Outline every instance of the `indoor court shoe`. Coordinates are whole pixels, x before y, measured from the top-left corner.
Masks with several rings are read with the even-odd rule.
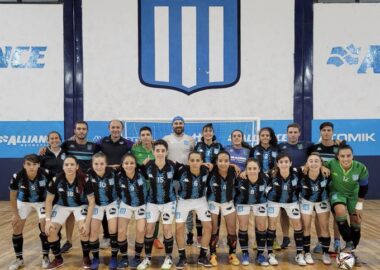
[[[323,252],[321,243],[319,243],[314,247],[313,252],[313,253],[317,253],[318,254]]]
[[[240,265],[240,262],[236,255],[236,254],[233,253],[229,255],[229,263],[232,265],[236,266]]]
[[[148,269],[151,265],[151,261],[150,259],[146,257],[138,266],[137,269],[139,270],[143,270]]]
[[[269,264],[267,260],[263,254],[259,254],[256,259],[256,263],[261,266],[269,266]]]
[[[164,262],[161,266],[161,269],[164,270],[170,270],[173,264],[172,258],[170,256],[166,256]]]
[[[21,259],[17,258],[14,262],[13,261],[9,267],[9,270],[16,270],[22,267],[23,267],[24,263],[23,259]]]
[[[116,270],[118,266],[117,258],[115,257],[111,257],[110,261],[109,262],[109,270]]]
[[[61,253],[65,253],[69,252],[72,248],[72,244],[69,242],[67,240],[61,248]]]
[[[331,259],[329,254],[327,253],[323,253],[322,258],[323,263],[326,265],[331,265]]]
[[[351,242],[346,242],[346,246],[341,250],[341,252],[350,253],[352,253],[353,249],[353,243]]]
[[[214,268],[215,267],[218,266],[217,255],[216,254],[212,254],[210,258],[210,262]]]
[[[314,264],[314,261],[312,257],[311,253],[307,252],[309,253],[305,253],[304,258],[306,262],[306,263],[311,265]]]
[[[243,254],[242,252],[241,263],[241,264],[245,266],[249,265],[250,261],[249,263],[249,254],[248,252],[244,252]]]
[[[55,258],[49,265],[47,268],[47,269],[52,270],[59,268],[59,267],[63,266],[64,262],[63,264],[63,259],[59,259]]]
[[[198,260],[198,265],[201,265],[205,267],[209,267],[208,268],[213,266],[210,261],[207,257],[199,257]]]
[[[273,250],[281,250],[281,247],[277,241],[276,239],[273,243],[273,248],[272,246]]]
[[[128,268],[128,260],[129,259],[123,258],[118,262],[117,267],[118,270],[122,270],[126,268],[127,266]],[[141,263],[140,259],[134,268],[135,268]]]
[[[104,238],[100,241],[99,248],[102,249],[106,249],[110,247],[110,238]]]
[[[177,264],[176,265],[176,269],[184,269],[186,267],[187,263],[187,259],[184,257],[179,257],[179,260]]]
[[[129,265],[130,269],[137,269],[137,268],[141,263],[141,259],[139,258],[134,257],[134,259],[133,257]],[[119,270],[119,265],[118,268]],[[120,265],[120,262],[119,263]]]
[[[154,240],[153,244],[156,249],[163,249],[164,247],[160,240],[158,238]]]
[[[274,266],[278,265],[278,262],[276,258],[274,253],[270,253],[268,256],[268,261],[270,265]]]
[[[89,257],[84,257],[82,261],[82,268],[86,269],[90,269],[91,267],[91,261]]]
[[[283,241],[281,245],[281,249],[285,249],[289,247],[290,245],[290,239],[289,237],[285,237],[284,236]]]
[[[295,260],[298,265],[302,266],[306,266],[307,264],[305,260],[304,255],[301,253],[300,253],[296,255]]]
[[[91,270],[97,270],[99,267],[100,262],[98,258],[93,258],[91,265]]]
[[[42,259],[41,265],[43,269],[45,269],[49,266],[50,262],[50,261],[48,256],[44,256]]]

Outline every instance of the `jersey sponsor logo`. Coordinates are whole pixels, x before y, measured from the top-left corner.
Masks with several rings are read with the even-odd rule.
[[[293,208],[291,211],[294,216],[298,216],[300,211],[299,210],[298,208]]]
[[[86,216],[87,214],[87,208],[82,208],[84,209],[81,209],[80,213],[82,214],[80,215]]]
[[[46,65],[43,62],[47,50],[47,46],[0,46],[0,68],[38,68],[42,69]]]
[[[168,221],[170,218],[170,214],[168,213],[163,213],[163,218],[162,216],[163,220],[164,221]]]
[[[184,0],[180,1],[164,0],[146,0],[139,2],[139,77],[142,84],[152,87],[173,89],[189,95],[204,89],[231,87],[238,82],[240,75],[240,0]]]
[[[320,208],[323,209],[323,210],[328,208],[328,203],[324,201],[320,203]]]
[[[141,216],[145,214],[145,209],[143,208],[139,208],[138,211],[138,215]]]
[[[258,209],[259,213],[265,213],[266,211],[266,207],[264,206],[259,206]]]
[[[113,207],[109,209],[109,213],[112,215],[116,214],[117,210],[117,209]]]
[[[205,216],[208,218],[212,217],[211,216],[211,212],[208,210],[205,211]]]
[[[369,73],[378,74],[380,73],[380,45],[369,45],[368,49],[361,49],[363,48],[358,46],[351,44],[345,47],[343,46],[332,47],[331,51],[330,56],[327,61],[327,65],[332,65],[338,68],[344,65],[348,65],[357,68],[356,71],[357,74],[365,74]]]

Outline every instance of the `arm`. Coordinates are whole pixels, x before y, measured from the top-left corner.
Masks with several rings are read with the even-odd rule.
[[[88,205],[87,213],[85,221],[83,224],[83,227],[81,228],[80,229],[82,235],[86,235],[89,234],[90,230],[90,226],[92,218],[94,208],[95,204],[95,198],[93,194],[89,194],[91,195],[87,195]]]
[[[18,212],[17,205],[17,191],[13,190],[11,190],[10,193],[10,204],[13,215],[12,216],[12,226],[14,226],[20,222],[21,220],[21,219]]]
[[[45,231],[46,235],[49,235],[50,232],[53,227],[51,220],[51,216],[52,212],[53,203],[55,195],[50,193],[47,193],[46,199],[45,202],[45,207],[46,215],[45,222],[46,220],[45,227]]]

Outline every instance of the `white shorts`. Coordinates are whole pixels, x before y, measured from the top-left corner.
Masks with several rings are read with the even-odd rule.
[[[209,201],[208,203],[209,205],[209,209],[212,214],[219,215],[219,212],[221,212],[222,216],[225,216],[235,212],[235,208],[233,202],[234,201],[230,201],[225,203],[218,203],[213,201]]]
[[[84,205],[75,207],[69,207],[58,205],[54,205],[51,215],[51,222],[60,224],[60,225],[64,224],[66,220],[72,212],[74,214],[75,220],[76,221],[86,220],[85,219],[87,215],[87,211],[88,205]]]
[[[161,214],[163,224],[172,224],[175,216],[176,205],[175,201],[164,204],[158,204],[148,203],[146,209],[146,217],[147,223],[154,223],[158,221],[160,214]]]
[[[17,200],[17,205],[18,213],[20,217],[22,220],[26,219],[33,209],[35,209],[37,212],[39,220],[40,219],[44,219],[45,217],[45,203],[43,202],[24,202]]]
[[[267,206],[268,217],[275,218],[279,215],[280,208],[283,208],[286,212],[289,218],[296,219],[300,219],[300,211],[298,202],[290,203],[280,203],[269,201],[268,202],[268,208]]]
[[[251,211],[253,212],[255,216],[267,216],[267,203],[261,203],[263,204],[259,204],[247,205],[239,204],[236,206],[237,210],[237,215],[242,215],[240,216],[249,215]]]
[[[311,202],[303,198],[301,200],[300,206],[301,210],[301,214],[311,215],[314,209],[318,215],[320,213],[330,212],[331,209],[329,201],[327,200],[320,202]]]
[[[106,214],[107,221],[113,218],[117,218],[118,216],[118,208],[117,201],[115,201],[105,206],[101,206],[95,205],[92,218],[100,220],[103,220],[104,214]]]
[[[188,214],[191,211],[196,211],[197,216],[200,221],[211,221],[211,215],[209,210],[208,207],[207,201],[205,197],[201,197],[203,198],[193,199],[179,199],[177,204],[176,215],[176,222],[178,223],[182,223],[186,222]]]
[[[134,213],[135,220],[137,220],[145,218],[146,206],[145,204],[137,207],[133,207],[128,205],[123,202],[120,202],[118,217],[121,218],[131,219]]]

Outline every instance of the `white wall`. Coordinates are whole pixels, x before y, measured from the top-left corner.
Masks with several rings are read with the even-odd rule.
[[[374,73],[374,69],[370,67],[364,70],[367,73],[360,73],[359,68],[364,60],[376,59],[377,56],[368,54],[370,45],[380,45],[380,31],[378,26],[380,25],[380,4],[359,4],[314,4],[314,119],[333,119],[380,118],[380,92],[379,88],[380,82],[380,73]],[[329,58],[334,56],[331,52],[332,48],[341,46],[347,51],[346,47],[352,44],[359,49],[358,54],[350,54],[358,59],[358,63],[348,64],[344,58],[340,57],[343,63],[340,67],[327,63]],[[380,68],[380,62],[376,65]]]
[[[0,69],[1,94],[0,99],[0,121],[51,120],[63,120],[63,12],[62,5],[18,5],[4,4],[0,6],[0,22],[1,28],[0,43],[0,47],[3,53],[2,61],[4,65]],[[39,68],[35,65],[30,65],[33,61],[29,62],[29,67],[14,67],[18,64],[24,64],[29,61],[30,55],[31,47],[46,47],[46,50],[39,50],[40,58],[34,63],[44,64],[44,66]],[[6,47],[11,47],[11,57],[7,67],[5,64]],[[21,46],[26,47],[19,52],[19,60],[17,60],[17,54],[13,57],[16,48]]]
[[[188,96],[177,91],[160,88],[150,88],[140,83],[138,75],[138,1],[115,0],[111,2],[102,0],[83,0],[84,74],[84,115],[86,120],[105,120],[115,118],[164,118],[179,114],[188,117],[258,117],[266,119],[291,119],[293,115],[293,80],[294,26],[294,0],[241,0],[241,75],[240,80],[234,87],[204,90]]]

